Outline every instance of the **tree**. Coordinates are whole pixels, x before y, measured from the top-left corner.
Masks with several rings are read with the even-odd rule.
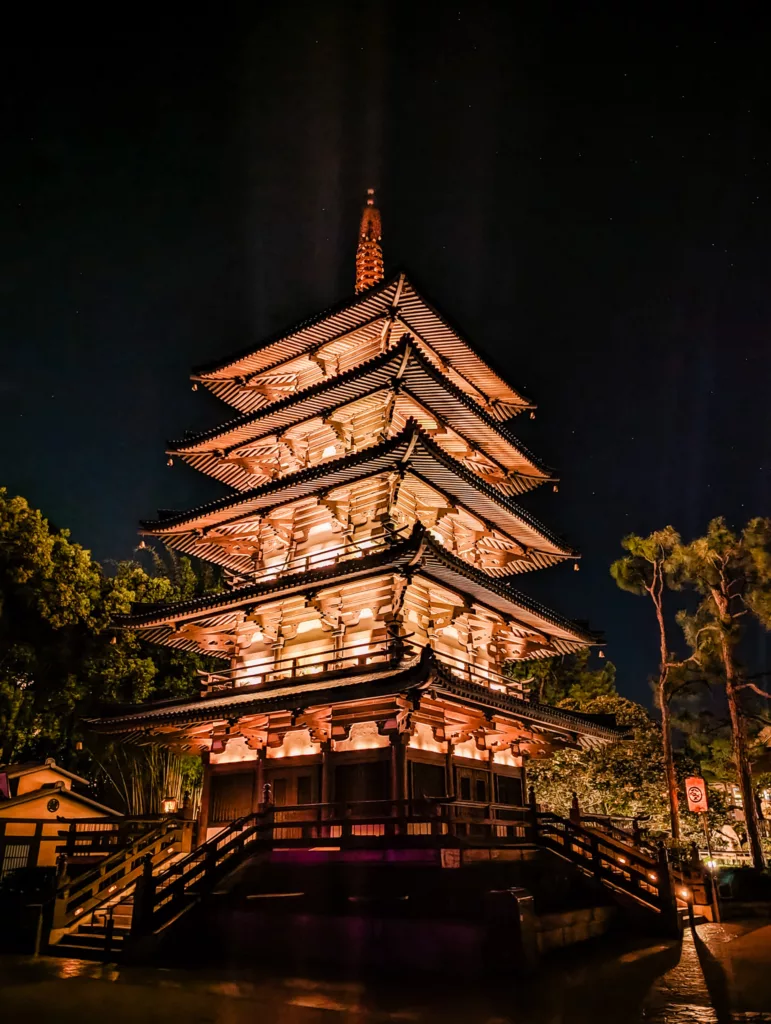
[[[622,539],[622,546],[628,554],[611,564],[611,574],[620,588],[635,594],[647,596],[653,604],[659,636],[659,673],[656,685],[656,702],[661,714],[662,725],[661,737],[667,785],[672,836],[676,840],[680,838],[680,826],[677,783],[673,750],[670,708],[673,684],[673,663],[669,648],[664,607],[664,594],[668,583],[675,585],[671,570],[672,555],[681,545],[681,537],[670,525],[645,537],[630,535]]]
[[[746,723],[740,703],[740,691],[748,688],[762,693],[756,685],[744,677],[738,653],[748,616],[752,615],[767,629],[771,628],[771,518],[754,518],[739,534],[730,529],[722,517],[711,521],[704,536],[678,548],[673,555],[673,567],[680,581],[693,587],[703,598],[694,614],[681,612],[678,618],[693,653],[690,659],[708,674],[720,669],[730,717],[734,766],[742,796],[748,842],[754,865],[762,869],[764,862],[747,740]]]
[[[111,625],[116,615],[127,613],[135,602],[161,603],[181,599],[180,589],[165,574],[151,575],[135,563],[121,562],[109,576],[84,548],[72,542],[67,531],[56,529],[21,497],[12,497],[0,488],[0,763],[23,757],[58,756],[71,765],[75,759],[74,741],[81,736],[78,720],[96,712],[101,701],[133,701],[192,693],[198,688],[197,670],[204,662],[190,654],[173,650],[150,651],[132,631],[116,631]],[[189,572],[183,567],[190,591]]]
[[[615,665],[609,661],[596,670],[589,666],[591,652],[588,647],[574,654],[540,660],[511,662],[507,667],[507,674],[512,678],[529,684],[531,697],[540,703],[555,704],[565,699],[584,701],[592,698],[616,693],[615,677],[616,673]]]

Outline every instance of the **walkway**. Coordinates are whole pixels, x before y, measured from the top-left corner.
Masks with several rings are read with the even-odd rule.
[[[478,1024],[716,1024],[771,1021],[771,921],[698,926],[696,936],[686,933],[682,948],[671,942],[659,942],[620,950],[617,940],[567,951],[529,984],[517,982],[493,990],[481,983],[455,989],[450,978],[395,986],[378,983],[263,977],[173,970],[116,967],[79,960],[0,958],[0,1017],[4,1024],[29,1024],[50,1020],[62,1024],[137,1024],[167,1024],[171,1020],[183,1020],[188,1024],[244,1024],[267,1020],[274,1024]]]

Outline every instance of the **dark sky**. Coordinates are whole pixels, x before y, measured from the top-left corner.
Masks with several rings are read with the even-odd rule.
[[[719,513],[738,523],[769,510],[769,403],[771,303],[771,210],[767,26],[745,15],[754,8],[723,4],[720,16],[689,5],[467,4],[229,4],[199,21],[133,17],[119,27],[68,19],[6,31],[2,59],[3,154],[0,163],[0,478],[103,559],[131,556],[137,520],[161,507],[186,508],[221,493],[219,486],[183,465],[165,466],[164,441],[224,418],[228,410],[186,380],[190,366],[223,356],[351,294],[356,227],[364,188],[378,186],[387,266],[405,265],[434,300],[540,406],[536,421],[515,420],[514,432],[563,475],[559,492],[528,495],[523,503],[584,551],[580,575],[565,567],[517,580],[522,588],[604,631],[625,693],[645,699],[657,652],[646,605],[616,590],[607,573],[622,534],[673,524],[689,537]]]

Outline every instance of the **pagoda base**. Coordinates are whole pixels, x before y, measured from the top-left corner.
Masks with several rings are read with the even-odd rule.
[[[321,969],[353,974],[404,973],[452,974],[468,978],[489,975],[527,974],[537,966],[540,951],[599,935],[612,924],[615,911],[601,894],[589,888],[567,866],[529,845],[516,848],[479,847],[464,849],[399,844],[355,848],[275,849],[249,859],[228,877],[216,892],[162,934],[143,939],[127,952],[127,960],[179,966],[265,968],[293,973]]]

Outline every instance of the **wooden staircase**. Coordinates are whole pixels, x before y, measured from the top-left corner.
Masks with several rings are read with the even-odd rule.
[[[48,942],[48,951],[55,955],[95,957],[118,952],[129,935],[134,915],[134,899],[137,882],[147,875],[160,874],[191,848],[193,822],[167,819],[160,822],[155,822],[126,846],[113,852],[93,868],[71,879],[65,875],[59,882],[54,903],[52,926]]]
[[[431,804],[414,802],[343,809],[331,805],[307,805],[285,808],[267,807],[238,819],[195,849],[191,849],[192,822],[166,821],[109,857],[96,868],[72,882],[64,880],[57,893],[50,949],[55,954],[96,959],[118,959],[125,949],[146,953],[201,900],[227,885],[226,878],[254,855],[285,850],[348,849],[401,847],[456,850],[457,866],[465,862],[463,850],[478,847],[511,847],[546,852],[572,864],[580,874],[605,888],[616,902],[662,933],[681,931],[681,911],[710,902],[704,871],[695,860],[673,867],[663,846],[647,845],[640,836],[611,826],[607,819],[581,817],[579,811],[567,819],[538,809],[533,802],[525,808],[490,805],[471,805],[438,800]]]

